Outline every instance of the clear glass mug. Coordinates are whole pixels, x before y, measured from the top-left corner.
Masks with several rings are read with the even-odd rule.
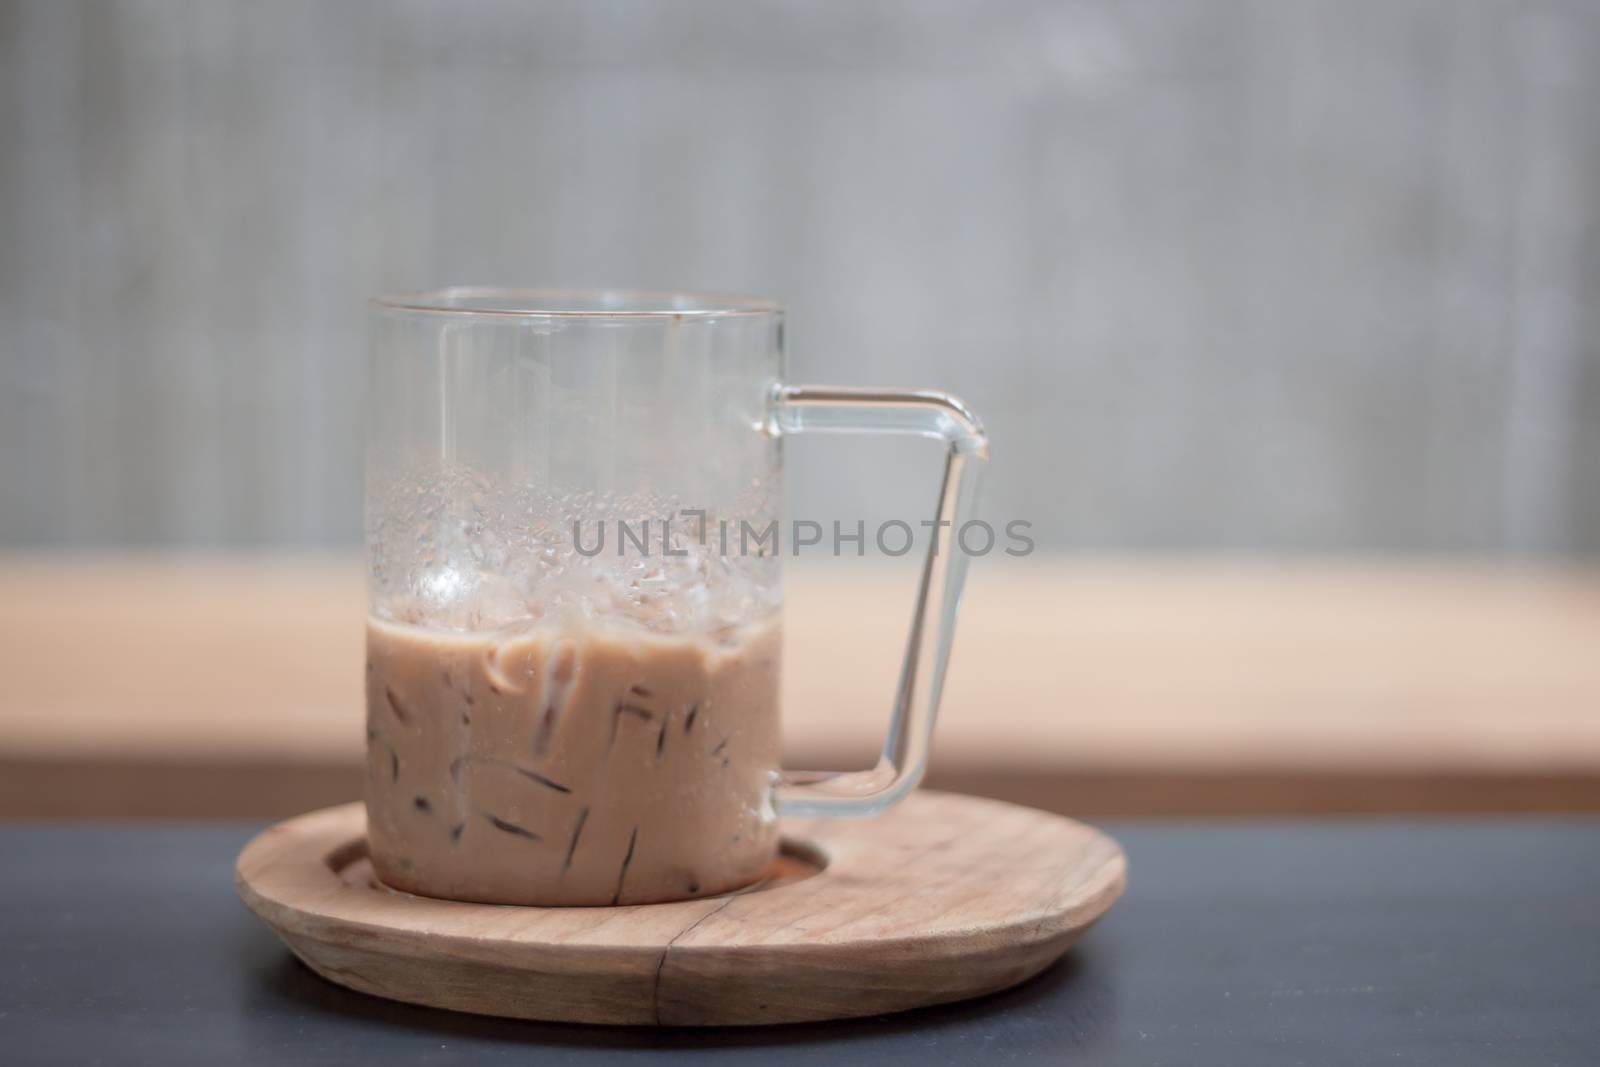
[[[380,879],[394,888],[449,899],[532,905],[633,904],[720,894],[760,879],[776,855],[779,816],[861,815],[880,811],[913,789],[925,767],[967,561],[952,538],[973,511],[977,474],[988,453],[982,427],[960,402],[944,394],[785,385],[782,307],[766,300],[694,294],[453,289],[377,300],[369,385],[365,528],[369,585],[366,798],[371,858]],[[782,444],[786,435],[811,432],[896,433],[935,437],[948,446],[943,480],[886,743],[877,766],[864,772],[795,774],[779,769],[780,561],[768,529],[783,516]]]

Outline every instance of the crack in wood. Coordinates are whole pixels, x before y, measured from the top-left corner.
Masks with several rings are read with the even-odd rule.
[[[656,1025],[662,1025],[660,992],[663,972],[668,956],[676,944],[704,922],[724,910],[737,898],[737,893],[727,897],[713,909],[707,912],[672,937],[663,949],[656,965],[652,989],[652,1003]]]

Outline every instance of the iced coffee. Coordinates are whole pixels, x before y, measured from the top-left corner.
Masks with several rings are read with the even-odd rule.
[[[380,880],[398,890],[455,900],[532,905],[628,905],[723,893],[760,879],[775,854],[778,835],[771,794],[779,758],[779,633],[775,621],[689,634],[656,633],[621,619],[566,625],[536,620],[487,632],[449,631],[373,617],[368,623],[366,792],[371,858]]]

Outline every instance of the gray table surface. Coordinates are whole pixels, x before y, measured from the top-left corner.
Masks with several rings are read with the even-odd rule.
[[[484,1019],[386,1002],[325,984],[299,964],[233,896],[232,858],[255,828],[238,824],[0,825],[0,1062],[29,1064],[154,1063],[608,1063],[654,1056],[691,1062],[935,1064],[1035,1060],[1093,1064],[1600,1064],[1600,821],[1547,818],[1467,822],[1112,823],[1131,856],[1128,894],[1065,960],[1029,984],[980,1001],[882,1018],[805,1026],[721,1031],[607,1029]]]

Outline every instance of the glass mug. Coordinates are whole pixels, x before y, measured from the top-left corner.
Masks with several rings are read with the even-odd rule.
[[[461,288],[378,299],[370,367],[365,505],[368,578],[366,799],[371,860],[381,881],[396,889],[447,899],[523,905],[630,905],[724,893],[761,879],[778,850],[778,816],[864,815],[884,809],[914,788],[925,766],[966,567],[953,537],[973,511],[977,474],[988,453],[982,427],[960,402],[944,394],[784,385],[782,307],[768,300],[683,293],[524,291]],[[782,443],[787,435],[812,432],[898,433],[939,438],[949,452],[883,756],[871,771],[796,774],[779,770],[780,558],[767,528],[783,516]]]

